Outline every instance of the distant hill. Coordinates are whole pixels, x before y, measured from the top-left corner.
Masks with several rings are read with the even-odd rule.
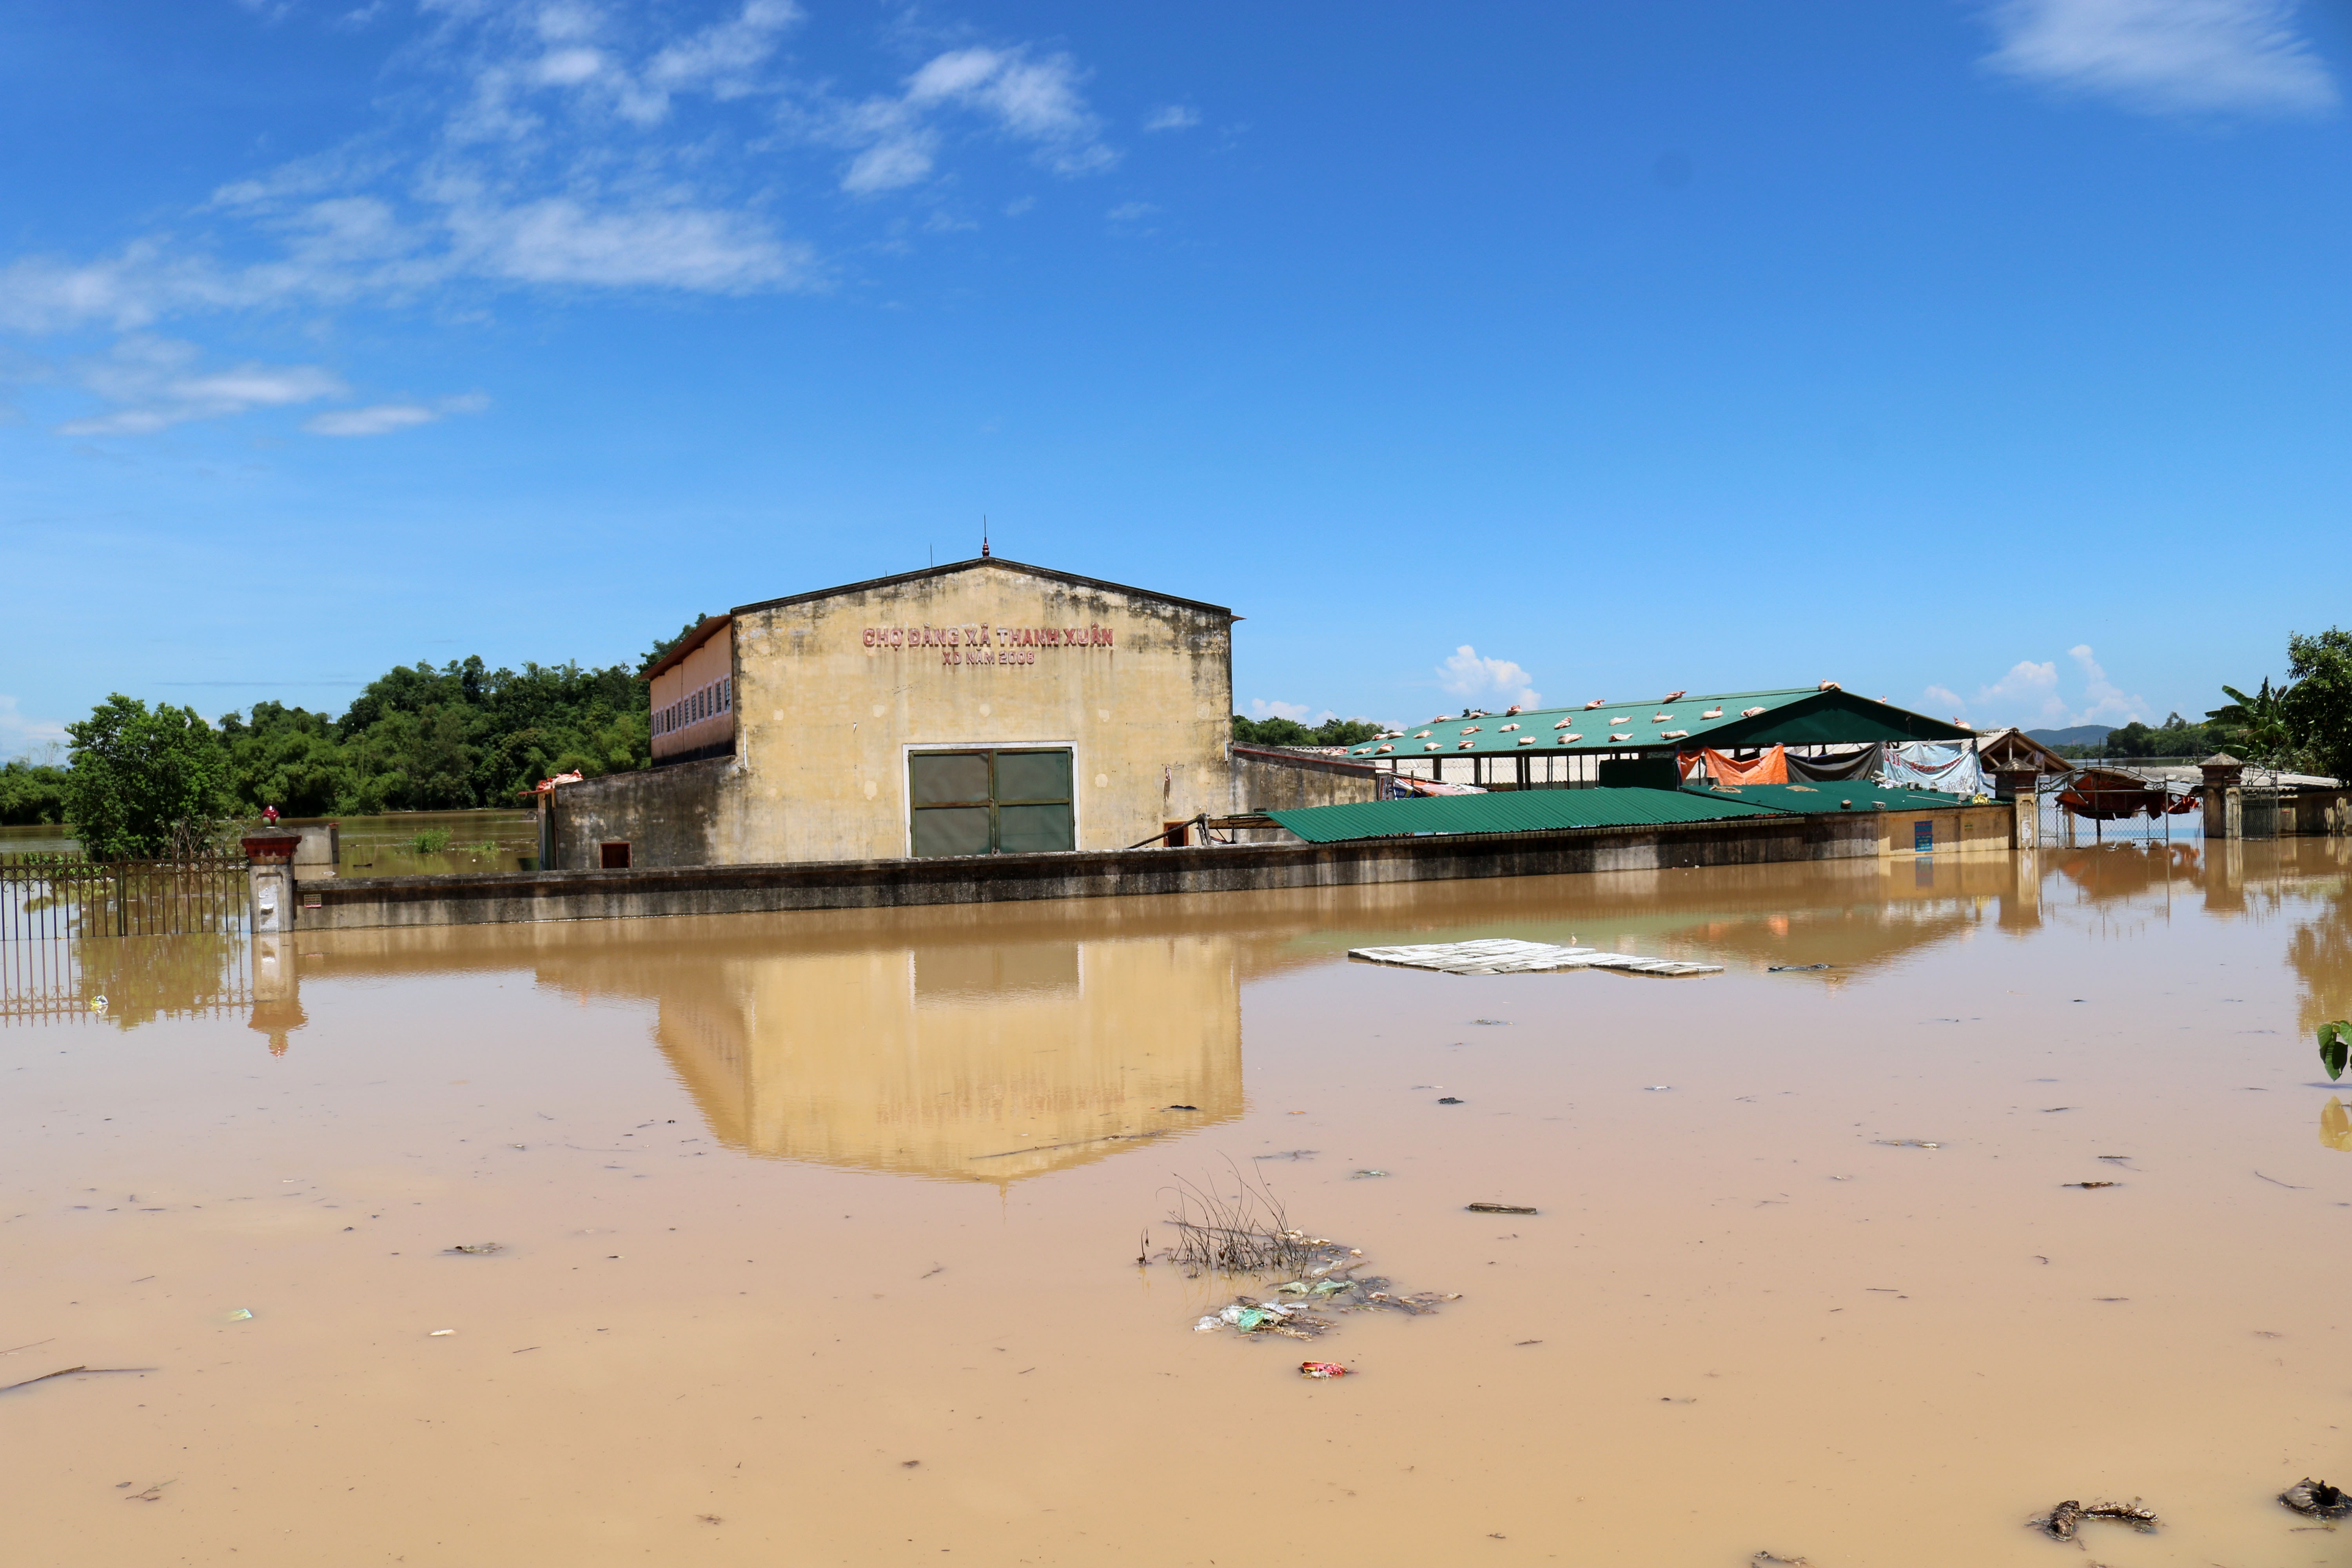
[[[2099,745],[2105,743],[2113,731],[2113,727],[2098,725],[2080,725],[2063,729],[2040,729],[2024,731],[2028,737],[2051,747]]]

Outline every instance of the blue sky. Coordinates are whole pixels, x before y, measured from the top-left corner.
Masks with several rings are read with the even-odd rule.
[[[1107,6],[593,0],[12,0],[0,26],[0,754],[36,747],[113,689],[222,712],[268,698],[339,710],[370,676],[417,658],[617,662],[698,612],[972,555],[984,513],[1000,554],[1234,606],[1237,702],[1247,710],[1415,720],[1465,705],[1838,681],[1976,723],[2151,721],[2281,668],[2286,635],[2346,620],[2351,10],[2254,0]]]

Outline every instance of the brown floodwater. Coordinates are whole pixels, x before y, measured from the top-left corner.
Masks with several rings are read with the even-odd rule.
[[[81,952],[86,986],[115,985],[106,1015],[59,1010],[0,1030],[0,1384],[75,1366],[152,1369],[55,1379],[0,1394],[0,1479],[11,1564],[344,1564],[1539,1563],[1745,1565],[1760,1550],[1828,1568],[1874,1564],[2343,1565],[2352,1544],[2271,1500],[2301,1476],[2352,1477],[2346,1247],[2352,1219],[2352,1117],[2315,1061],[2311,1026],[2352,1011],[2352,844],[2317,840],[1434,884],[1392,889],[304,936],[269,952],[215,942]],[[1358,1248],[1402,1289],[1461,1293],[1433,1317],[1349,1316],[1314,1347],[1192,1329],[1242,1285],[1134,1263],[1183,1182],[1228,1193],[1262,1180],[1300,1226]],[[1671,981],[1600,973],[1465,978],[1351,963],[1348,947],[1495,934],[1724,963],[1724,974]],[[2165,1528],[2084,1527],[2088,1555],[2024,1528],[2055,1500],[2143,1497]],[[1315,1384],[1295,1371],[1310,1353],[1358,1374]],[[1467,1214],[1474,1200],[1536,1205],[1535,1216]]]

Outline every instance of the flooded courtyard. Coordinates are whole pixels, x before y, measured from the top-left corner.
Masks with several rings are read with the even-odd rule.
[[[2352,1011],[2352,855],[2344,840],[2285,840],[1045,904],[229,939],[83,942],[82,984],[109,1004],[0,1023],[0,1384],[89,1367],[0,1394],[11,1561],[26,1563],[1226,1563],[1339,1557],[1366,1563],[1874,1564],[2343,1565],[2352,1546],[2273,1500],[2299,1478],[2352,1476],[2344,1243],[2352,1227],[2352,1115],[2316,1062],[2313,1026]],[[1404,1289],[1459,1295],[1433,1314],[1351,1313],[1313,1344],[1192,1326],[1259,1280],[1192,1277],[1157,1256],[1185,1184],[1213,1194],[1259,1190]],[[1596,973],[1460,977],[1351,963],[1349,948],[1497,936],[1708,962],[1726,973],[1675,980]],[[2025,1527],[2063,1499],[2144,1499],[2161,1530],[2086,1523],[2080,1551]],[[1345,1363],[1344,1380],[1302,1379],[1301,1356]]]

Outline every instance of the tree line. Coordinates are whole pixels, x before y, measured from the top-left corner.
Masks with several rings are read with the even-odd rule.
[[[340,716],[266,700],[208,723],[195,710],[113,694],[86,719],[69,723],[67,765],[17,760],[0,766],[0,825],[69,824],[87,853],[110,858],[186,852],[218,837],[222,823],[273,806],[289,816],[364,816],[391,811],[509,806],[539,779],[569,771],[591,776],[646,768],[651,763],[648,688],[627,664],[587,668],[573,663],[492,669],[478,657],[395,668],[371,682]],[[698,623],[689,621],[677,637],[657,641],[642,663],[656,660]]]
[[[2352,632],[2333,628],[2321,634],[2289,636],[2287,679],[2275,684],[2266,677],[2252,693],[2226,684],[2221,689],[2230,701],[2207,713],[2202,722],[2189,721],[2175,711],[2159,726],[2135,721],[2111,731],[2103,743],[2060,748],[2063,755],[2119,758],[2173,756],[2197,758],[2221,752],[2244,762],[2285,770],[2352,780]]]

